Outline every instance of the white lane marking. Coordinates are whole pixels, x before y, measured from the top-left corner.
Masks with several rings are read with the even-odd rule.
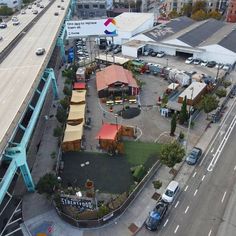
[[[174,232],[176,234],[178,230],[179,226],[180,225],[177,225]]]
[[[198,190],[197,188],[194,193],[194,196],[197,194]]]
[[[203,175],[202,180],[201,178],[202,182],[204,180],[206,175]]]
[[[188,205],[184,213],[186,214],[188,211],[189,207]]]
[[[236,165],[234,168],[234,172],[236,169]]]
[[[218,148],[209,165],[207,169],[209,172],[213,171],[213,169],[215,166],[219,158],[221,153],[229,138],[231,133],[234,128],[234,127],[236,124],[236,116],[235,116],[230,124],[229,128],[227,129],[226,133],[223,138]]]
[[[189,186],[187,185],[184,190],[186,192]]]
[[[225,191],[221,201],[223,203],[224,200],[226,195],[226,191]]]
[[[208,236],[210,236],[212,232],[212,230],[210,230],[208,234]]]
[[[211,151],[211,154],[214,150],[214,147]]]
[[[220,131],[223,127],[226,122],[227,119],[231,113],[236,103],[235,104],[236,100],[234,100],[228,112],[221,122],[219,126],[220,126],[220,129],[215,136],[206,152],[201,161],[199,165],[200,166],[202,165],[209,151],[217,138],[220,132]]]
[[[167,224],[169,220],[170,219],[167,219],[164,224],[163,226],[164,228]]]
[[[175,206],[175,208],[178,206],[179,202],[178,200]]]
[[[195,172],[192,177],[195,177],[197,173],[198,172]]]

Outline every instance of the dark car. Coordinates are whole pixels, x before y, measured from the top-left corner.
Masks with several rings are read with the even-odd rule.
[[[148,55],[151,55],[154,51],[154,50],[150,48],[148,51]]]
[[[191,165],[195,165],[199,159],[202,153],[202,150],[200,148],[194,147],[190,153],[188,155],[186,159],[187,164]]]
[[[214,61],[210,61],[207,63],[207,67],[208,67],[212,68],[216,66],[216,62]]]
[[[152,57],[156,57],[157,56],[157,52],[153,51],[151,54]]]
[[[164,217],[165,214],[168,208],[168,203],[161,201],[159,201],[153,210],[150,212],[148,217],[145,222],[145,227],[149,230],[154,231],[158,229],[158,226],[161,222]]]

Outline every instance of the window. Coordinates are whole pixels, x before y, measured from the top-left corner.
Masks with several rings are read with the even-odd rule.
[[[83,5],[79,4],[78,7],[78,9],[82,9],[83,7]]]
[[[84,6],[85,9],[89,9],[89,5],[87,4],[85,5]]]
[[[100,5],[100,9],[105,9],[105,5],[101,4]]]
[[[98,8],[98,5],[97,4],[93,4],[93,8]]]

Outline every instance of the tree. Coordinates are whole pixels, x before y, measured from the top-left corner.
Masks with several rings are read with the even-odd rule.
[[[206,12],[206,8],[207,4],[206,1],[197,1],[193,4],[192,9],[192,14],[193,14],[199,11],[200,10],[204,10],[202,11]]]
[[[54,127],[53,136],[56,137],[61,137],[63,132],[62,128],[58,126],[55,128]]]
[[[180,163],[185,155],[185,151],[183,147],[176,141],[175,141],[172,143],[165,144],[161,150],[160,155],[160,160],[162,164],[164,164],[170,168],[172,168],[176,165],[174,164]]]
[[[217,89],[216,94],[219,98],[224,97],[226,97],[227,92],[226,89],[222,88],[218,88],[220,89]]]
[[[198,11],[192,14],[192,19],[197,21],[201,21],[207,19],[207,13],[203,10],[198,10]]]
[[[56,117],[58,121],[58,122],[63,123],[65,123],[67,119],[67,114],[65,110],[63,108],[59,107],[58,106]]]
[[[39,180],[36,187],[38,193],[41,194],[45,193],[49,195],[53,194],[54,190],[55,189],[53,188],[58,186],[58,182],[56,177],[55,175],[51,173],[49,173],[45,174],[43,177],[42,176]]]
[[[168,15],[169,18],[172,19],[176,18],[180,16],[177,12],[176,10],[172,10]]]
[[[185,16],[190,17],[192,12],[192,4],[190,3],[186,3],[188,4],[184,4],[181,10],[180,14]]]
[[[175,135],[176,125],[176,113],[174,113],[172,117],[171,124],[171,128],[170,135],[173,136]]]
[[[10,8],[6,6],[1,6],[0,9],[0,15],[4,16],[8,16],[13,14],[13,10]]]
[[[185,95],[185,97],[182,104],[181,109],[179,116],[179,124],[184,124],[184,121],[185,123],[188,119],[187,103],[187,98]]]
[[[210,112],[216,109],[218,106],[219,101],[217,99],[215,95],[214,95],[209,94],[205,95],[201,101],[200,107],[202,108],[207,115],[207,120],[208,118],[208,116],[209,112]]]
[[[60,100],[60,104],[63,109],[66,110],[68,109],[66,108],[68,108],[70,103],[69,100],[68,96],[65,96],[64,99]]]
[[[67,96],[71,96],[72,95],[72,91],[70,87],[69,89],[69,87],[65,85],[63,91],[63,93]]]
[[[209,18],[213,18],[217,20],[220,20],[222,16],[218,11],[215,10],[210,12],[207,14],[208,19]]]
[[[168,95],[167,94],[163,94],[161,107],[165,107],[168,102]]]

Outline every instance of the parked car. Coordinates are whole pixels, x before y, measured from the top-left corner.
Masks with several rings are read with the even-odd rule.
[[[195,165],[198,161],[200,157],[202,154],[202,150],[200,148],[194,147],[188,155],[186,159],[187,164],[191,165]]]
[[[201,62],[201,66],[206,66],[208,62],[209,61],[204,60]]]
[[[37,56],[42,55],[45,53],[45,49],[43,48],[38,48],[36,51],[36,55],[39,55]]]
[[[163,201],[168,203],[172,203],[177,194],[177,193],[179,189],[179,183],[176,181],[171,181],[167,187],[165,191],[162,196],[162,199]]]
[[[0,28],[2,29],[7,27],[7,23],[6,22],[2,22],[1,24],[0,22]]]
[[[162,51],[161,51],[157,53],[157,57],[160,58],[164,57],[165,55],[166,54]]]
[[[116,54],[122,51],[121,48],[121,46],[117,47],[114,51],[114,54]]]
[[[161,201],[157,203],[154,209],[150,212],[148,217],[145,222],[145,225],[147,229],[153,231],[157,230],[159,225],[164,217],[168,208],[168,204],[165,202]]]
[[[201,59],[197,58],[193,60],[193,64],[195,65],[199,65],[201,63]]]
[[[233,66],[230,64],[225,64],[222,68],[223,70],[227,71]]]
[[[207,63],[207,67],[212,68],[216,66],[216,62],[214,61],[210,61]]]
[[[150,48],[149,50],[148,48],[148,55],[151,55],[154,51],[154,50]]]
[[[190,57],[186,59],[185,62],[187,64],[191,64],[193,61],[194,60],[193,57]]]
[[[157,52],[153,51],[151,54],[152,57],[156,57],[157,56]]]
[[[221,69],[225,66],[224,65],[223,63],[217,63],[215,67],[215,68],[220,69]]]

